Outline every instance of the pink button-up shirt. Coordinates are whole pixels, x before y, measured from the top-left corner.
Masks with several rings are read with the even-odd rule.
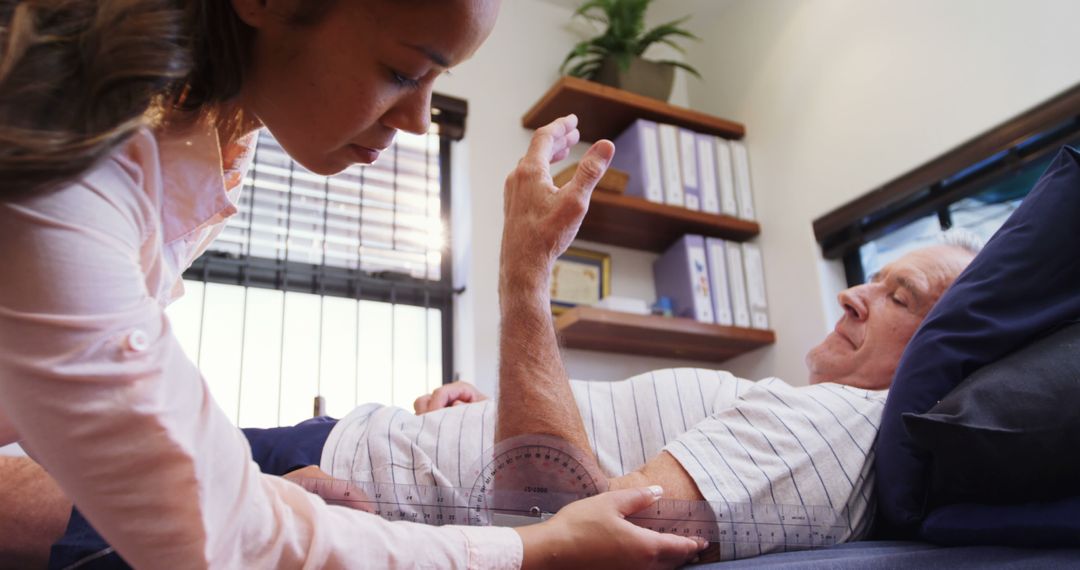
[[[99,531],[132,566],[178,568],[371,567],[519,568],[523,546],[513,529],[442,527],[387,521],[363,512],[329,505],[283,478],[261,474],[242,434],[215,403],[202,376],[181,350],[163,310],[181,291],[181,272],[203,251],[236,209],[233,202],[250,154],[239,148],[239,168],[223,172],[217,134],[203,123],[181,136],[160,136],[143,129],[83,178],[58,190],[0,204],[0,401],[0,446],[18,440],[51,474]]]

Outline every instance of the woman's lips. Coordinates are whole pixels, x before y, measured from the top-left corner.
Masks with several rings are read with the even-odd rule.
[[[367,147],[355,144],[350,144],[346,146],[352,153],[357,163],[369,164],[374,163],[379,156],[381,151]]]

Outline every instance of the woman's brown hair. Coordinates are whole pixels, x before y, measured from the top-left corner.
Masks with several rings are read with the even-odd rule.
[[[230,0],[0,0],[0,200],[21,193],[54,187],[80,176],[142,126],[152,122],[184,122],[210,114],[224,133],[238,132],[244,119],[234,103],[249,63],[253,30],[238,17]],[[317,21],[331,1],[300,0],[290,20],[301,25]]]

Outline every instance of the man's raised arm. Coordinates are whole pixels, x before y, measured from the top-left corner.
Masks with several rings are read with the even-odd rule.
[[[587,209],[592,191],[614,155],[614,146],[606,140],[593,145],[581,161],[573,179],[560,189],[553,185],[549,165],[566,157],[571,147],[578,142],[577,117],[570,115],[537,130],[526,155],[506,180],[504,196],[504,228],[501,253],[499,290],[501,318],[498,413],[495,442],[523,434],[547,434],[560,437],[585,452],[590,450],[583,422],[574,400],[560,354],[550,312],[550,273],[556,258],[564,252],[576,235]]]
[[[553,264],[573,240],[586,213],[591,193],[608,166],[615,150],[609,141],[600,141],[592,146],[581,161],[573,179],[561,188],[555,187],[550,176],[550,164],[564,158],[579,138],[576,116],[569,116],[538,130],[534,135],[528,151],[506,182],[504,201],[505,213],[499,289],[501,318],[498,414],[495,442],[519,435],[546,434],[560,437],[584,452],[596,465],[581,416],[573,396],[562,361],[550,313],[550,277]],[[637,471],[608,481],[613,489],[660,483],[670,498],[700,499],[701,495],[694,482],[673,457],[662,452]]]

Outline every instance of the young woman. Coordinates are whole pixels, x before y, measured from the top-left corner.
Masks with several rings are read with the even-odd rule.
[[[204,381],[172,335],[162,308],[181,294],[182,270],[205,249],[232,213],[256,128],[264,124],[298,162],[315,172],[329,175],[357,162],[372,163],[399,130],[426,132],[432,83],[446,69],[468,58],[492,30],[499,0],[10,0],[0,3],[0,253],[6,272],[0,283],[0,444],[19,440],[117,551],[134,567],[421,567],[670,566],[682,563],[699,548],[695,541],[634,528],[622,516],[651,504],[656,495],[645,488],[606,494],[572,505],[550,521],[521,529],[438,527],[389,523],[363,512],[330,506],[284,479],[258,473],[246,441],[213,401]],[[537,132],[552,160],[563,158],[578,136],[570,121]],[[537,183],[514,191],[550,194],[552,187]],[[549,255],[553,244],[537,243],[538,259]],[[590,191],[599,175],[574,182]]]

